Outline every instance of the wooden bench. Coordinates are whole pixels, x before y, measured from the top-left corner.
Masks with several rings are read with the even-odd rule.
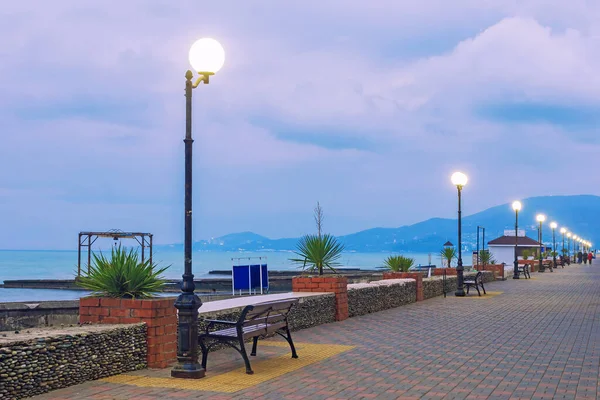
[[[553,261],[551,260],[543,260],[542,265],[543,265],[545,269],[549,269],[551,273],[552,271],[553,273],[553,266],[554,268]]]
[[[483,275],[481,271],[478,271],[474,278],[472,277],[466,277],[463,282],[463,283],[466,287],[467,291],[467,295],[469,293],[469,289],[473,286],[477,291],[479,296],[481,296],[481,291],[480,293],[479,286],[483,290],[484,294],[487,294],[484,287],[483,282]]]
[[[530,271],[530,264],[528,263],[526,264],[518,265],[517,272],[520,276],[521,272],[525,278],[526,279],[531,278]]]
[[[208,354],[211,347],[218,343],[224,344],[232,347],[240,353],[245,363],[247,374],[253,374],[245,347],[245,341],[252,338],[253,342],[251,356],[255,356],[259,337],[276,333],[283,337],[290,346],[293,358],[298,358],[289,329],[287,317],[292,307],[297,303],[299,299],[286,299],[246,306],[242,311],[237,321],[205,320],[208,324],[204,333],[200,334],[198,338],[199,344],[202,350],[202,367],[206,369]],[[223,329],[210,331],[215,327],[219,325],[228,327]]]

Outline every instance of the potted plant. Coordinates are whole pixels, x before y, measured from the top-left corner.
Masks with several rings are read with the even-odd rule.
[[[77,279],[77,285],[92,292],[91,296],[80,299],[80,323],[124,324],[133,323],[145,323],[147,327],[147,363],[150,368],[164,368],[176,359],[177,343],[177,314],[174,305],[174,298],[156,297],[166,283],[162,275],[169,266],[161,268],[148,260],[140,262],[137,251],[124,249],[120,246],[111,249],[110,259],[101,253],[93,255],[93,262],[88,273]]]
[[[408,272],[413,265],[415,261],[413,258],[407,257],[400,255],[389,255],[384,261],[383,268],[390,271],[395,272]]]
[[[347,291],[347,278],[337,274],[335,267],[340,265],[339,260],[344,249],[344,245],[331,235],[322,233],[323,211],[318,202],[314,212],[317,229],[317,234],[307,234],[299,240],[295,253],[297,257],[289,260],[299,265],[306,272],[317,275],[293,277],[292,282],[292,291],[297,292],[334,292],[336,296],[336,320],[343,320],[348,318]],[[336,276],[323,277],[325,270],[333,272]]]
[[[481,250],[480,253],[480,263],[484,265],[496,264],[496,261],[488,250]]]
[[[90,267],[89,272],[80,277],[77,281],[77,285],[92,292],[92,296],[131,299],[147,299],[162,291],[166,282],[161,276],[169,267],[159,268],[148,260],[140,262],[137,251],[133,249],[128,250],[119,246],[111,249],[111,257],[107,258],[102,252],[93,255],[93,263]]]
[[[445,260],[447,264],[447,268],[452,268],[451,264],[453,259],[457,258],[457,252],[455,248],[453,247],[445,247],[441,249],[440,255],[444,261]]]

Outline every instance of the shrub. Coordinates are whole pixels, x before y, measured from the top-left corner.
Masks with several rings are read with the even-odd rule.
[[[132,249],[128,251],[120,246],[112,248],[110,260],[102,254],[93,254],[93,263],[88,274],[84,275],[77,279],[77,283],[80,287],[90,290],[94,296],[99,296],[121,298],[148,298],[161,291],[166,281],[160,275],[169,267],[157,268],[156,264],[149,261],[139,262],[138,253]]]
[[[341,264],[337,261],[344,249],[344,245],[338,242],[336,238],[328,233],[321,235],[306,235],[300,239],[297,245],[297,251],[294,252],[301,258],[294,258],[289,260],[295,263],[302,264],[301,268],[306,271],[311,272],[318,272],[318,275],[323,275],[324,268],[327,268],[334,272],[336,272],[334,267]]]
[[[395,256],[391,255],[384,260],[384,264],[383,268],[395,272],[408,272],[410,268],[414,265],[415,260],[413,258],[407,257],[400,255]]]
[[[457,258],[457,252],[455,248],[453,247],[445,247],[441,250],[440,254],[443,259],[447,261],[447,267],[451,269],[451,263],[453,259]]]

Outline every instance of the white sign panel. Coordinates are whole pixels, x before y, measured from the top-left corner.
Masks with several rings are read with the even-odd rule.
[[[508,229],[510,230],[505,229],[504,232],[504,236],[510,236],[514,237],[515,235],[515,230],[513,229]],[[525,230],[518,229],[517,234],[519,237],[525,237]]]

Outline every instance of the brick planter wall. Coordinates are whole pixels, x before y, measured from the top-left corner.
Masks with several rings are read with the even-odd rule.
[[[348,306],[348,298],[347,287],[348,281],[346,277],[340,276],[330,277],[313,276],[309,277],[296,277],[292,278],[292,292],[330,292],[335,293],[336,312],[335,321],[341,321],[347,319],[349,315]]]
[[[457,270],[454,268],[436,268],[432,270],[433,274],[433,276],[442,276],[444,275],[444,271],[446,272],[446,276],[456,276],[457,274]]]
[[[85,297],[80,299],[80,323],[123,324],[139,323],[144,322],[147,326],[147,363],[149,368],[164,368],[176,361],[177,341],[177,311],[174,307],[175,298],[139,299],[128,299]]]
[[[415,279],[416,283],[416,301],[424,301],[423,286],[423,274],[418,272],[384,272],[383,275],[383,279]]]
[[[486,264],[485,266],[483,265],[475,265],[474,268],[478,271],[492,271],[494,274],[495,279],[502,280],[506,279],[505,278],[504,273],[504,265],[502,264]]]

